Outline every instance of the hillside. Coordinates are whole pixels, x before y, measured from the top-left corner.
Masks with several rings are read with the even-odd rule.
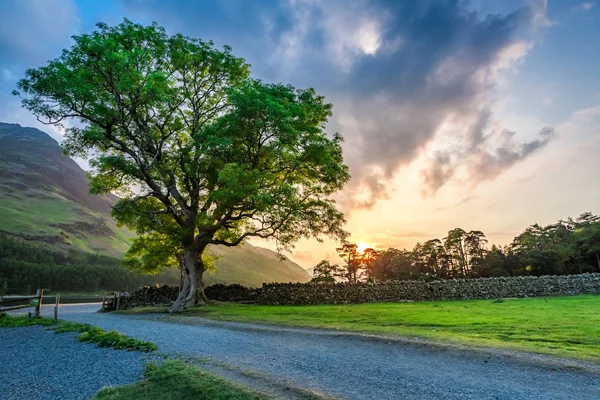
[[[32,128],[25,128],[15,124],[0,123],[0,222],[0,231],[27,240],[48,243],[65,249],[74,248],[89,252],[115,256],[123,255],[129,245],[129,238],[133,237],[128,231],[117,228],[114,221],[109,217],[110,205],[116,201],[116,196],[93,196],[88,193],[88,177],[75,161],[63,155],[61,149],[56,141],[42,131]]]
[[[276,252],[265,248],[255,247],[247,243],[242,246],[236,247],[214,246],[209,248],[209,253],[217,257],[216,264],[216,271],[212,273],[205,273],[204,278],[206,286],[219,283],[226,284],[234,282],[243,284],[247,286],[258,287],[267,282],[308,282],[311,278],[307,272],[299,265],[288,259],[281,260]]]
[[[77,250],[116,257],[122,256],[127,249],[133,233],[118,227],[110,216],[110,207],[118,198],[112,195],[100,196],[89,195],[88,180],[84,170],[72,159],[63,155],[60,147],[56,141],[42,131],[13,124],[0,123],[0,233],[35,243],[44,243],[53,248]],[[310,279],[309,275],[298,265],[289,260],[280,260],[275,252],[247,244],[238,248],[212,247],[209,251],[218,257],[216,272],[205,275],[207,284],[220,283],[238,283],[250,286],[259,286],[264,282],[304,282]]]

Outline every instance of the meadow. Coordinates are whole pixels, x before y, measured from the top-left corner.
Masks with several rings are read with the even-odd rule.
[[[594,295],[582,296],[489,300],[359,304],[351,305],[286,306],[247,305],[230,303],[217,303],[207,307],[191,309],[183,313],[187,316],[199,316],[216,320],[272,324],[285,326],[319,328],[391,336],[428,339],[433,341],[485,347],[491,347],[539,353],[596,361],[600,361],[600,296]]]

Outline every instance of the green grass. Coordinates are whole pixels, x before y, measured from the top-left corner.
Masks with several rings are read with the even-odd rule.
[[[187,399],[202,400],[255,400],[272,399],[266,395],[254,392],[208,373],[198,368],[181,361],[169,360],[160,365],[150,364],[146,367],[145,379],[140,382],[122,387],[102,389],[94,399],[99,400],[126,400],[133,399],[156,400],[183,400]]]
[[[488,300],[366,304],[348,305],[300,306],[266,306],[223,303],[185,311],[183,315],[191,316],[196,315],[217,320],[263,323],[291,326],[336,329],[355,332],[426,339],[474,346],[493,347],[548,354],[558,356],[600,361],[600,296],[589,295],[583,296],[545,298],[510,299],[499,302]]]
[[[29,188],[24,191],[16,191],[10,196],[0,196],[0,218],[3,222],[2,230],[17,234],[54,237],[60,235],[62,230],[56,224],[63,223],[90,222],[93,217],[103,216],[77,204],[61,195],[46,189],[35,189]],[[130,240],[135,235],[125,229],[117,228],[113,219],[105,217],[105,222],[113,233],[109,235],[99,235],[92,232],[84,231],[75,234],[66,232],[62,233],[69,245],[59,244],[65,248],[73,247],[82,251],[100,253],[115,256],[120,256],[130,247]]]
[[[47,198],[40,198],[31,194],[38,194],[42,192],[33,190],[35,191],[18,192],[14,194],[17,197],[3,197],[0,207],[0,216],[3,222],[3,230],[10,232],[38,235],[42,234],[55,235],[59,233],[60,229],[50,226],[51,224],[72,222],[76,214],[73,204],[61,196],[51,192],[46,193]]]
[[[55,331],[55,333],[78,332],[81,334],[76,338],[80,341],[87,343],[94,343],[99,347],[110,347],[118,350],[122,349],[132,351],[152,352],[159,348],[153,343],[132,338],[115,331],[104,331],[103,329],[91,325],[64,321],[55,321],[51,319],[38,317],[34,318],[30,318],[26,316],[14,316],[0,313],[0,328],[15,328],[36,325],[46,326]]]
[[[38,317],[30,318],[26,316],[12,316],[5,313],[0,313],[0,328],[15,328],[29,326],[37,325],[46,326],[52,326],[56,324],[54,320],[46,318],[42,318]]]
[[[111,347],[119,350],[124,349],[132,351],[152,352],[158,349],[158,346],[151,342],[135,339],[122,334],[116,331],[105,331],[101,328],[90,325],[70,322],[63,322],[54,329],[56,333],[74,332],[75,331],[81,333],[77,338],[79,341],[87,343],[95,343],[99,347]]]
[[[123,310],[116,311],[115,313],[120,314],[128,314],[135,315],[139,314],[158,313],[168,313],[170,307],[154,306],[139,306],[141,307],[136,307]]]

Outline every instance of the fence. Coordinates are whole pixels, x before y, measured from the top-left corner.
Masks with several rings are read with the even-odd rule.
[[[117,292],[111,292],[103,293],[102,302],[102,311],[118,311],[121,305],[122,299],[127,296],[127,292],[115,291]]]
[[[44,291],[50,289],[38,289],[35,295],[25,296],[12,295],[8,296],[0,296],[0,312],[2,312],[20,309],[34,307],[35,310],[33,314],[34,317],[39,317],[41,314],[41,309],[43,301]],[[60,293],[57,293],[53,316],[55,320],[58,318],[58,312],[60,301]],[[29,302],[26,304],[20,304],[18,303]],[[28,316],[33,316],[30,312]]]

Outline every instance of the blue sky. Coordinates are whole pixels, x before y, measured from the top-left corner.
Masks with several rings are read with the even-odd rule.
[[[145,24],[156,21],[171,33],[180,33],[232,46],[234,54],[245,57],[252,65],[254,75],[268,81],[281,81],[303,87],[313,87],[335,104],[330,129],[346,137],[344,152],[354,178],[337,199],[347,214],[353,239],[377,246],[412,247],[415,242],[441,236],[454,227],[484,230],[492,243],[506,244],[525,226],[534,222],[547,223],[585,211],[600,212],[600,187],[597,175],[600,165],[600,2],[571,0],[403,0],[223,0],[207,1],[109,0],[105,1],[65,0],[5,0],[0,3],[0,120],[41,127],[9,94],[26,68],[39,66],[70,45],[70,35],[91,31],[97,21],[116,24],[126,18]],[[292,257],[305,266],[332,255],[333,245],[302,242]],[[60,132],[45,126],[45,130],[60,140]]]

